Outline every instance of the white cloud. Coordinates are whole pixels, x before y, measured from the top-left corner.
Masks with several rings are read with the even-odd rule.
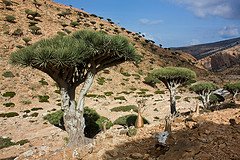
[[[141,24],[148,25],[155,25],[159,24],[163,22],[162,20],[150,20],[146,18],[141,18],[143,19],[139,19],[139,21]]]
[[[239,36],[240,32],[239,34],[239,28],[235,26],[226,26],[219,31],[219,35],[223,38],[229,38]]]
[[[196,16],[204,18],[204,17],[211,16],[217,16],[225,18],[236,19],[240,19],[240,0],[171,0],[186,7],[193,12]]]

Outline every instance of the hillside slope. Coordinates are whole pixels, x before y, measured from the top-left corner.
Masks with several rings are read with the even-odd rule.
[[[43,119],[45,115],[54,111],[60,109],[60,101],[59,89],[51,78],[36,69],[13,66],[8,63],[10,54],[16,50],[44,38],[48,38],[60,34],[68,34],[80,29],[90,29],[107,32],[109,34],[118,34],[126,36],[134,45],[138,53],[143,56],[142,62],[137,66],[127,62],[118,66],[112,67],[101,72],[97,75],[86,99],[86,105],[96,110],[100,115],[108,118],[113,121],[122,116],[130,114],[137,114],[132,110],[125,112],[116,112],[112,111],[113,107],[132,105],[137,105],[137,101],[143,97],[147,99],[146,104],[147,109],[144,114],[151,124],[146,130],[143,130],[143,135],[150,135],[154,130],[155,125],[163,122],[164,117],[169,113],[169,95],[167,90],[161,83],[157,88],[153,88],[143,83],[145,77],[150,70],[160,66],[180,66],[190,68],[197,72],[199,79],[207,79],[209,75],[214,76],[200,65],[193,56],[179,51],[174,51],[158,47],[151,41],[147,40],[137,33],[132,32],[115,24],[110,20],[107,21],[96,15],[87,13],[81,10],[55,3],[49,0],[41,1],[37,4],[32,1],[13,0],[13,6],[6,7],[2,2],[0,8],[0,104],[0,123],[1,127],[0,132],[0,137],[8,137],[12,139],[12,142],[18,142],[26,139],[30,142],[22,145],[16,145],[6,148],[0,149],[0,158],[18,157],[20,154],[20,159],[52,159],[48,156],[54,156],[60,154],[67,140],[67,133],[54,126]],[[184,112],[195,109],[197,94],[189,93],[186,88],[181,88],[178,92],[177,108],[179,112]],[[100,145],[105,143],[105,139],[99,139],[95,155],[89,155],[89,159],[102,158],[106,152],[105,156],[109,157],[107,150],[116,148],[120,143],[113,143],[123,140],[122,143],[133,140],[121,135],[120,139],[116,139],[110,135],[109,144],[108,148],[104,148]],[[42,16],[34,18],[26,15],[26,9],[39,13]],[[13,22],[8,22],[5,17],[10,14],[16,18]],[[3,113],[10,113],[15,117],[4,117]],[[215,77],[216,82],[221,81],[219,77]],[[237,111],[229,112],[239,115],[238,109]],[[28,43],[25,42],[27,37],[31,39]],[[107,137],[109,135],[98,135]],[[63,159],[58,157],[53,159]],[[79,93],[80,86],[77,92],[75,93]],[[236,118],[228,116],[227,118]],[[153,130],[149,129],[153,126]],[[114,157],[114,153],[110,159]]]
[[[235,66],[239,64],[240,62],[240,38],[233,38],[235,39],[231,39],[223,41],[212,43],[203,44],[185,47],[173,48],[173,50],[180,50],[184,52],[188,53],[194,56],[199,61],[201,65],[205,66],[206,69],[213,71],[222,71]]]

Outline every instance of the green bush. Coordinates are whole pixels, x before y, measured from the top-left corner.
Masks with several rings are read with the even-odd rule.
[[[38,82],[42,85],[48,85],[48,84],[45,80],[44,78],[40,78],[42,79]]]
[[[123,116],[118,118],[118,119],[115,120],[113,124],[115,125],[118,124],[116,125],[129,126],[127,127],[131,126],[134,126],[137,118],[137,115],[131,114],[129,115]],[[145,124],[149,124],[149,122],[144,118],[143,117],[144,123]]]
[[[71,26],[75,28],[75,27],[79,25],[80,24],[76,21],[72,21],[70,24]]]
[[[41,107],[34,107],[36,108],[32,108],[31,111],[35,111],[42,110],[44,109]]]
[[[87,107],[85,107],[84,110],[84,115],[83,115],[85,119],[85,124],[86,126],[84,132],[85,136],[89,138],[92,138],[98,133],[102,130],[103,126],[103,122],[107,121],[106,127],[107,129],[111,127],[112,126],[112,122],[105,117],[100,116],[96,111]],[[64,129],[63,116],[63,112],[64,111],[60,110],[53,113],[49,114],[45,116],[44,115],[44,119],[49,121],[52,124],[63,129]]]
[[[1,112],[0,117],[7,117],[8,118],[18,116],[19,114],[15,112],[9,112],[7,113],[2,113]]]
[[[161,90],[157,90],[153,93],[158,94],[165,94],[165,91]]]
[[[8,22],[13,23],[17,23],[15,22],[16,18],[15,17],[11,15],[7,15],[6,17],[5,15],[5,20]]]
[[[40,35],[41,34],[40,29],[41,31],[41,28],[34,25],[35,26],[30,26],[29,29],[30,29],[32,34],[36,35]]]
[[[58,110],[58,111],[48,114],[47,115],[43,117],[43,119],[49,121],[50,124],[60,127],[60,128],[63,127],[63,114],[64,114],[62,110]]]
[[[104,92],[104,95],[106,96],[110,96],[114,93],[112,92]]]
[[[32,39],[29,37],[25,37],[21,39],[25,42],[25,45],[29,45],[29,43]]]
[[[17,94],[14,92],[6,92],[1,96],[6,97],[12,98]]]
[[[14,107],[16,105],[14,103],[10,102],[8,103],[7,103],[2,104],[6,107]]]
[[[26,9],[25,12],[27,14],[27,18],[31,19],[32,20],[36,20],[37,17],[41,17],[41,16],[38,12],[30,10],[31,9]]]
[[[114,97],[114,100],[125,100],[126,102],[126,98],[124,96],[120,96],[118,97]]]
[[[103,126],[104,122],[108,122],[106,124],[106,129],[110,129],[109,128],[114,125],[113,124],[108,118],[101,116],[100,116],[97,120],[96,122],[101,130],[103,130]]]
[[[100,77],[97,79],[97,83],[100,85],[103,85],[105,82],[105,78],[104,77]]]
[[[6,138],[0,137],[0,149],[6,148],[11,146],[18,145],[23,145],[30,142],[29,141],[29,140],[26,139],[18,141],[19,142],[12,142],[12,139],[8,137]]]
[[[28,110],[24,110],[23,112],[26,113],[30,113],[32,111]]]
[[[10,1],[12,0],[2,0],[3,4],[6,6],[12,6],[14,4]]]
[[[41,96],[43,95],[38,95],[39,102],[49,102],[49,100],[47,99],[51,98],[47,95],[45,95]]]
[[[29,100],[22,100],[21,103],[25,105],[26,105],[33,103]]]
[[[12,35],[17,36],[22,36],[23,34],[23,33],[22,29],[18,28],[17,29],[13,31]]]
[[[175,96],[176,101],[177,100],[181,99],[181,96]]]
[[[40,114],[36,112],[35,112],[29,115],[32,117],[36,117]]]
[[[0,149],[6,148],[12,146],[16,144],[13,142],[12,143],[12,139],[7,137],[7,138],[0,137]]]
[[[121,74],[127,77],[130,77],[132,75],[127,72],[121,72]]]
[[[13,73],[10,71],[6,71],[1,75],[4,76],[6,78],[11,78],[15,77]]]
[[[123,106],[115,107],[109,110],[112,110],[110,111],[121,112],[128,112],[132,110],[135,112],[136,112],[138,111],[138,107],[135,105],[125,105],[127,106]]]

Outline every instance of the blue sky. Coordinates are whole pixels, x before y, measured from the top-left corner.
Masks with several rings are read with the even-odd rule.
[[[110,18],[114,22],[127,29],[136,32],[141,32],[149,39],[154,40],[157,44],[161,44],[165,47],[171,47],[184,46],[205,43],[218,41],[231,38],[240,37],[240,0],[117,0],[53,0],[56,2],[72,6],[78,8],[82,8],[87,12],[95,14],[104,17],[104,19]]]

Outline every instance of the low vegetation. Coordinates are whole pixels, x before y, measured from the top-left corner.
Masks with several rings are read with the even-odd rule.
[[[114,124],[125,126],[129,126],[127,127],[131,126],[135,126],[136,118],[137,120],[137,115],[131,114],[129,115],[128,115],[120,117],[113,122],[113,124]],[[149,124],[148,120],[147,120],[144,118],[143,117],[144,124]]]
[[[135,105],[125,105],[127,106],[123,106],[115,107],[109,110],[116,112],[128,112],[132,110],[132,111],[137,112],[138,110],[137,106]]]

